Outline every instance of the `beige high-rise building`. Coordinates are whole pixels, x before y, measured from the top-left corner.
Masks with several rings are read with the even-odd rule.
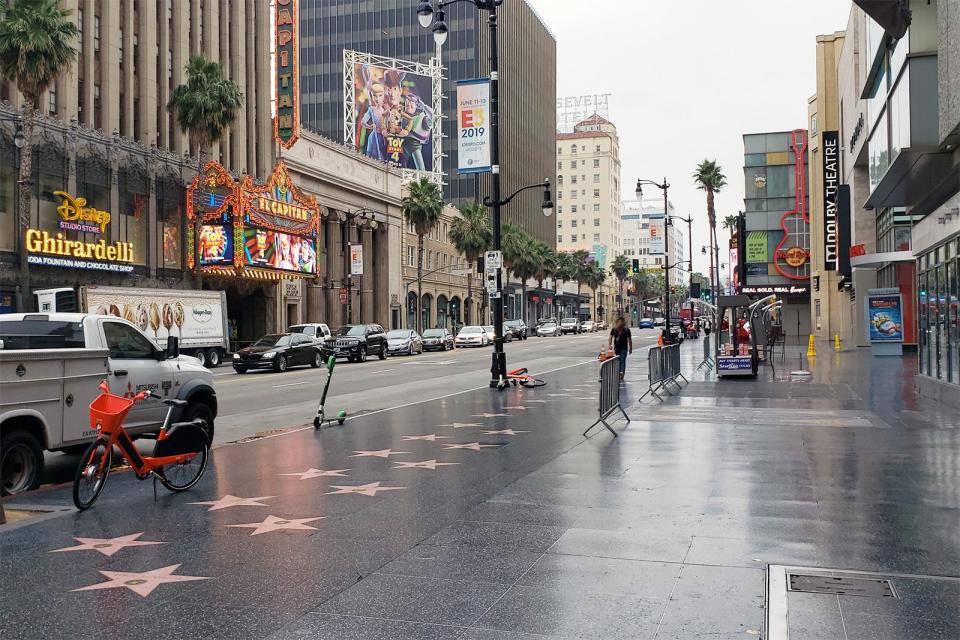
[[[173,89],[184,82],[186,66],[191,56],[200,55],[222,64],[225,76],[238,84],[244,98],[238,116],[225,137],[212,148],[210,156],[235,172],[264,176],[271,172],[273,147],[270,105],[270,2],[256,0],[61,0],[60,4],[74,16],[81,34],[76,61],[41,98],[38,110],[66,122],[75,121],[81,126],[178,153],[189,153],[188,140],[166,108]],[[0,98],[19,108],[21,98],[16,86],[0,80]]]
[[[622,252],[620,210],[620,162],[619,145],[616,127],[604,118],[594,115],[576,125],[572,133],[557,134],[557,175],[556,184],[557,250],[567,252],[586,250],[605,266]]]

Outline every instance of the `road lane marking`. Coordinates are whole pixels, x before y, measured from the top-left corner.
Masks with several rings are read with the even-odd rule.
[[[309,384],[309,383],[313,381],[306,380],[308,381],[303,381],[299,382],[276,385],[271,388],[279,388]]]

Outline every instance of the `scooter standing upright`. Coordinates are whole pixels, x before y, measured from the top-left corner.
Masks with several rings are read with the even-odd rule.
[[[330,424],[336,421],[338,425],[344,424],[347,414],[345,410],[338,411],[335,418],[325,419],[325,403],[330,384],[336,363],[336,357],[332,355],[328,359],[326,367],[328,374],[323,390],[316,415],[313,422],[313,426],[318,430],[322,428],[325,423]]]

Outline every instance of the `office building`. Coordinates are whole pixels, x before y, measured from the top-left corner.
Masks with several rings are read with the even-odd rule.
[[[600,265],[605,267],[618,255],[622,253],[620,226],[620,167],[619,144],[616,127],[605,118],[595,115],[578,123],[572,133],[561,133],[556,136],[556,197],[557,250],[567,252],[582,250],[589,252]]]
[[[755,297],[775,292],[784,302],[781,313],[784,335],[792,341],[805,341],[810,331],[809,295],[810,289],[810,252],[811,236],[808,205],[807,130],[800,130],[744,134],[745,222],[746,226],[744,278],[740,285],[741,292]],[[721,254],[721,266],[725,261]]]
[[[432,34],[417,23],[416,4],[405,0],[375,0],[359,3],[354,0],[301,0],[301,97],[303,125],[333,139],[343,141],[343,49],[426,63],[437,54]],[[499,8],[499,45],[500,64],[502,189],[505,196],[519,188],[555,175],[556,93],[556,43],[553,35],[526,0],[512,0]],[[442,88],[444,96],[443,144],[446,200],[453,205],[481,199],[490,192],[490,174],[457,175],[456,81],[489,76],[489,37],[486,15],[470,3],[459,3],[445,8],[449,35],[440,55],[446,70]],[[552,247],[555,243],[555,219],[543,217],[540,207],[542,191],[531,191],[521,195],[502,211],[504,220],[518,223]]]
[[[665,228],[662,198],[646,197],[641,201],[635,200],[623,201],[621,205],[621,241],[624,253],[630,260],[637,259],[641,269],[660,269],[667,262],[663,253],[654,254],[650,252],[651,227],[656,232],[662,230],[669,237],[670,263],[673,267],[670,276],[672,282],[686,283],[689,279],[685,262],[689,260],[688,255],[688,242],[685,222],[674,220],[670,226]],[[675,216],[675,208],[672,202],[667,202],[671,216]]]

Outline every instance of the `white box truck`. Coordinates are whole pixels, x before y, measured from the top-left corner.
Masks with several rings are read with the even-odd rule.
[[[118,316],[135,324],[159,346],[164,347],[167,337],[172,335],[179,338],[181,353],[196,357],[208,368],[217,368],[229,354],[229,340],[226,295],[224,291],[155,289],[87,285],[77,288],[60,288],[34,291],[39,313],[75,312]]]

